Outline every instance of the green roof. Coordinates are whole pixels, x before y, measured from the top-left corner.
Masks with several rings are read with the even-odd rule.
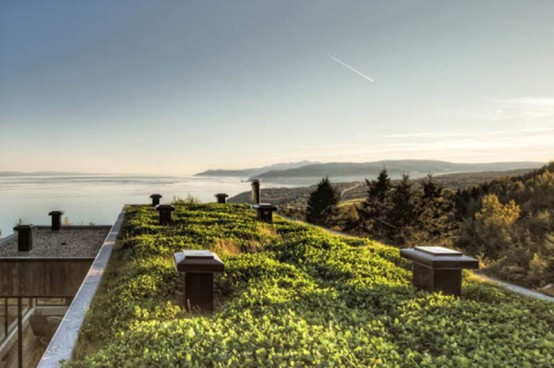
[[[83,327],[74,359],[68,365],[74,367],[115,366],[119,367],[222,366],[259,367],[279,366],[472,367],[539,367],[551,364],[554,350],[554,311],[549,303],[524,297],[475,280],[465,273],[462,299],[413,289],[411,285],[411,265],[399,256],[399,250],[363,238],[334,236],[319,228],[286,220],[276,215],[273,224],[255,222],[255,212],[245,205],[217,204],[196,205],[178,204],[173,214],[174,224],[164,227],[157,225],[157,212],[150,206],[133,206],[128,211],[126,221],[106,274]],[[183,249],[207,249],[218,254],[225,263],[225,273],[215,275],[215,312],[210,316],[186,313],[180,306],[183,277],[174,269],[173,254]]]

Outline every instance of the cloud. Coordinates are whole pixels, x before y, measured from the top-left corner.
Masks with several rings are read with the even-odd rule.
[[[418,132],[402,134],[374,135],[361,141],[340,143],[329,145],[313,145],[303,147],[304,153],[313,159],[339,161],[370,161],[382,159],[431,159],[464,162],[509,161],[519,161],[528,160],[545,162],[554,159],[554,150],[551,143],[554,139],[554,127],[550,128],[479,131],[465,132]]]
[[[490,120],[508,120],[531,121],[554,117],[554,97],[545,96],[539,97],[522,97],[506,98],[487,100],[484,107],[481,110],[468,112],[462,115],[475,118]]]
[[[544,97],[523,97],[499,99],[494,101],[495,105],[498,107],[499,115],[507,114],[516,117],[535,118],[554,117],[554,97]]]
[[[526,96],[524,97],[498,98],[488,98],[482,100],[479,106],[470,108],[464,107],[460,109],[448,110],[436,110],[441,114],[447,116],[454,116],[469,121],[489,122],[497,124],[503,124],[507,123],[528,126],[554,127],[554,96]]]
[[[546,128],[507,130],[478,131],[468,132],[424,132],[400,134],[378,135],[373,136],[380,139],[406,139],[415,138],[420,139],[424,138],[433,139],[470,139],[472,140],[484,138],[488,139],[493,138],[511,137],[538,136],[542,136],[545,134],[554,134],[554,126],[550,128]]]
[[[497,99],[496,101],[501,104],[508,106],[515,107],[522,107],[543,108],[547,108],[554,109],[554,97],[541,96],[543,97],[523,97],[513,98]]]

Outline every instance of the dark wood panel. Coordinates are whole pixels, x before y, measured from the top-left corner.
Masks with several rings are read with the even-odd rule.
[[[0,259],[0,297],[73,297],[77,292],[94,259],[28,259],[22,260],[8,259]]]

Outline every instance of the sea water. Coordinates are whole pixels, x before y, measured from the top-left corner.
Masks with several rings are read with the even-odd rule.
[[[124,204],[144,204],[151,203],[150,194],[157,193],[162,195],[161,203],[170,203],[174,197],[186,198],[190,194],[205,203],[215,201],[214,194],[222,192],[232,196],[250,190],[250,183],[235,177],[185,177],[151,176],[101,175],[47,175],[41,176],[30,175],[26,176],[0,176],[0,229],[3,237],[13,234],[13,227],[19,222],[38,225],[49,225],[51,220],[47,213],[53,210],[63,210],[69,223],[75,225],[112,225]],[[291,187],[296,185],[264,182],[263,187]]]

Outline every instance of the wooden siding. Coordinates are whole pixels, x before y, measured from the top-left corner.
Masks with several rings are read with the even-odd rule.
[[[12,258],[2,258],[0,261],[0,297],[71,297],[75,296],[89,269],[93,261],[93,258],[55,258],[51,259],[45,258],[40,259]]]

